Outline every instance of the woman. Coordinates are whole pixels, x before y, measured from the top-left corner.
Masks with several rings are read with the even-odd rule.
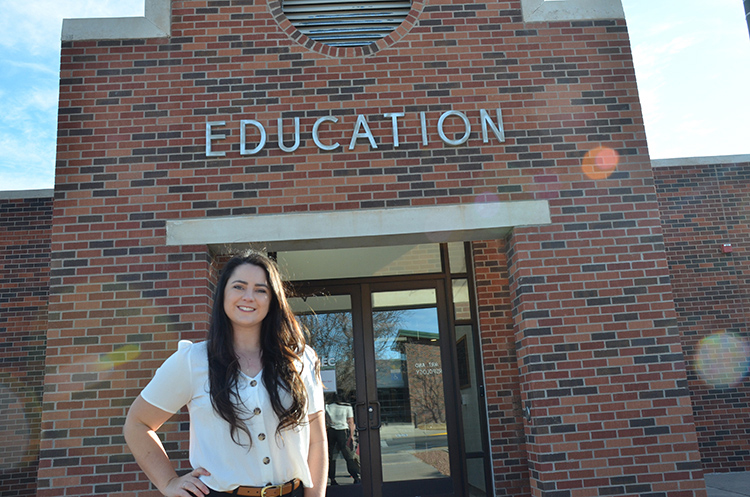
[[[222,272],[216,288],[208,340],[197,344],[181,341],[175,354],[168,358],[130,408],[124,427],[126,441],[136,460],[154,485],[167,497],[242,495],[270,497],[287,496],[322,497],[325,493],[328,460],[322,385],[319,378],[317,357],[305,340],[287,302],[279,272],[274,262],[262,254],[252,253],[230,259]],[[155,432],[165,422],[184,405],[188,406],[190,417],[190,460],[193,471],[181,476],[176,474]]]

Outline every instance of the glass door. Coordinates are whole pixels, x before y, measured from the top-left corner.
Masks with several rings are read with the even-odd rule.
[[[448,343],[445,308],[440,285],[387,290],[373,286],[370,293],[371,317],[375,370],[372,395],[379,410],[378,430],[372,430],[377,439],[382,485],[382,495],[395,496],[455,495],[452,467],[456,467],[458,447],[454,430],[455,413],[447,406],[455,404],[445,401],[452,393],[449,383],[445,381],[444,371],[451,371],[443,365],[450,360]]]
[[[358,431],[355,426],[354,407],[361,397],[356,393],[365,389],[362,373],[364,366],[361,353],[362,341],[361,308],[358,287],[337,287],[333,293],[319,289],[306,291],[307,295],[290,299],[290,303],[301,325],[307,330],[310,345],[317,353],[321,363],[321,377],[325,390],[327,437],[329,441],[329,475],[327,495],[331,497],[342,496],[356,497],[363,495],[361,484],[362,473]]]
[[[327,496],[400,497],[459,495],[463,493],[454,472],[460,473],[460,450],[456,402],[446,401],[455,395],[450,366],[453,340],[449,336],[444,290],[440,279],[407,284],[331,286],[303,289],[305,297],[290,299],[300,322],[308,329],[311,345],[321,358],[321,374],[326,390],[329,430],[329,472]]]

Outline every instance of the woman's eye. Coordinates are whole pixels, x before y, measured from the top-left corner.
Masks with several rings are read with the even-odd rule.
[[[244,289],[242,285],[235,285],[234,284],[233,289],[239,290],[243,290]]]

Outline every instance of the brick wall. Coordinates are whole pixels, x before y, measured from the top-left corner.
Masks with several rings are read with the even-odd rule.
[[[8,198],[8,191],[0,197],[0,441],[0,496],[35,496],[40,443],[49,278],[50,241],[52,218],[52,191],[47,196],[22,198],[26,192],[13,192],[17,198]]]
[[[518,370],[516,356],[512,309],[508,276],[508,265],[505,239],[472,243],[478,308],[481,333],[482,358],[485,375],[485,385],[496,496],[519,496],[530,495],[529,476]]]
[[[750,417],[748,368],[750,356],[748,328],[750,301],[750,225],[747,217],[750,206],[750,163],[746,159],[741,162],[654,167],[654,176],[657,189],[679,328],[688,367],[688,378],[703,464],[708,472],[750,470]],[[724,243],[732,244],[732,253],[721,252]]]
[[[134,493],[151,487],[124,448],[122,426],[127,408],[156,368],[174,350],[178,339],[199,340],[205,338],[215,266],[205,250],[163,249],[147,245],[140,236],[146,231],[140,222],[135,222],[133,231],[127,230],[115,239],[110,238],[93,222],[67,242],[56,241],[53,233],[45,402],[38,496],[59,495],[63,487],[69,495],[99,495],[122,491]],[[187,417],[183,414],[175,417],[162,428],[165,448],[181,469],[187,467]],[[100,205],[98,212],[108,211],[107,205]],[[86,255],[97,251],[98,257]]]
[[[509,297],[520,379],[517,397],[530,406],[531,417],[525,422],[530,484],[504,481],[505,473],[522,474],[523,461],[518,454],[518,407],[495,398],[493,424],[507,416],[515,425],[493,428],[495,454],[502,454],[502,440],[513,438],[513,462],[496,459],[498,492],[529,491],[534,495],[565,495],[656,493],[666,496],[704,495],[699,458],[643,126],[626,27],[622,20],[522,23],[520,1],[465,3],[454,1],[415,2],[405,24],[373,48],[332,48],[314,44],[294,31],[276,1],[173,1],[171,39],[68,41],[62,46],[55,219],[52,235],[47,374],[38,496],[105,494],[146,495],[148,486],[125,449],[120,431],[126,407],[180,338],[201,338],[206,328],[214,262],[206,246],[166,246],[166,220],[223,216],[541,199],[550,201],[552,225],[517,229],[507,243]],[[449,147],[438,138],[434,127],[442,112],[463,111],[475,125],[468,143]],[[256,119],[269,128],[269,143],[256,155],[240,156],[238,124],[243,119]],[[275,121],[300,117],[302,145],[295,153],[284,153],[276,143]],[[493,113],[502,107],[507,140],[482,142],[478,122],[481,108]],[[185,467],[186,440],[184,417],[167,427],[168,450]],[[321,135],[325,142],[346,144],[333,152],[323,151],[312,143],[310,128],[322,114],[340,119]],[[226,138],[213,144],[225,157],[205,157],[206,122],[224,120]],[[353,151],[348,146],[358,114],[366,115],[378,148],[359,138]],[[400,147],[394,146],[388,112],[403,112]],[[425,112],[430,143],[422,146],[419,112]],[[459,137],[464,128],[452,117],[445,131]],[[494,324],[489,338],[509,332],[506,321]],[[514,379],[498,379],[504,392],[515,392]]]
[[[551,202],[558,223],[550,227],[517,229],[509,241],[509,271],[523,402],[531,408],[526,430],[533,495],[575,495],[590,487],[611,495],[687,492],[691,495],[704,493],[684,363],[671,294],[654,189],[648,174],[623,173],[619,171],[603,182],[578,182],[578,190],[568,190]]]
[[[727,161],[723,164],[688,166],[656,167],[654,171],[680,331],[688,367],[688,375],[703,464],[708,472],[747,469],[747,378],[741,374],[730,374],[734,369],[730,364],[723,370],[724,375],[713,379],[697,367],[701,340],[706,348],[714,342],[705,339],[723,331],[745,335],[748,302],[746,266],[748,234],[743,212],[750,203],[747,188],[748,163]],[[2,318],[4,345],[2,361],[4,398],[4,440],[22,437],[3,447],[3,495],[34,495],[39,428],[43,345],[45,332],[49,238],[52,211],[51,198],[28,197],[2,201],[2,233],[3,285]],[[498,495],[521,495],[527,478],[523,441],[520,399],[516,377],[512,335],[502,334],[495,338],[494,329],[512,329],[508,298],[507,266],[501,241],[475,243],[476,273],[482,323],[483,347],[493,440]],[[732,254],[723,254],[720,249],[725,242],[733,245]],[[494,382],[509,383],[504,388]]]

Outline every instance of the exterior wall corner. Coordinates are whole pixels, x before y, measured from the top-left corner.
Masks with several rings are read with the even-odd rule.
[[[63,19],[61,41],[133,39],[164,38],[171,36],[171,0],[145,0],[145,17],[132,17],[93,19]]]

